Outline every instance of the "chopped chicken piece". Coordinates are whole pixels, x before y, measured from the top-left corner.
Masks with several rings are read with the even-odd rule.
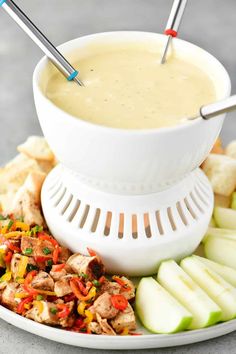
[[[90,322],[88,326],[88,329],[92,332],[90,333],[97,334],[102,334],[102,330],[101,327],[98,323],[93,321],[94,322]]]
[[[121,280],[123,280],[129,289],[127,290],[125,289],[124,291],[121,287],[121,291],[120,293],[128,300],[130,300],[134,298],[135,296],[135,287],[132,281],[127,278],[123,276],[122,275]]]
[[[65,276],[59,280],[55,282],[54,291],[55,292],[57,297],[61,297],[69,294],[73,292],[72,291],[70,285],[70,279],[74,276],[70,275],[67,275]]]
[[[132,330],[136,329],[136,324],[135,315],[133,310],[130,304],[128,304],[128,306],[124,311],[120,311],[117,315],[111,322],[112,327],[118,332],[120,332],[122,329],[127,328],[130,330]]]
[[[58,262],[61,263],[66,263],[69,258],[72,254],[70,250],[64,247],[60,247],[61,250],[59,254]]]
[[[29,311],[26,312],[26,317],[31,319],[37,322],[51,325],[55,325],[59,324],[59,320],[57,315],[57,311],[56,304],[44,301],[41,301],[41,303],[43,307],[43,310],[40,314],[38,308],[35,304]]]
[[[96,299],[94,303],[90,308],[90,311],[93,313],[99,314],[102,318],[110,319],[115,317],[118,314],[119,310],[112,306],[111,300],[111,296],[109,293],[105,292]]]
[[[18,191],[15,196],[13,203],[12,211],[16,216],[20,217],[24,217],[25,224],[26,223],[30,225],[40,225],[40,226],[44,225],[44,220],[41,211],[39,202],[36,199],[34,194],[26,189],[27,188],[23,185]]]
[[[107,279],[102,283],[102,285],[100,289],[100,294],[102,294],[106,292],[111,295],[116,295],[120,293],[121,287],[117,282],[112,282]]]
[[[104,266],[99,258],[96,256],[91,257],[82,255],[78,253],[73,255],[67,260],[67,264],[70,265],[74,272],[78,273],[79,274],[83,273],[87,275],[89,279],[92,279],[97,278],[97,279],[104,274]]]
[[[53,257],[52,256],[54,248],[50,241],[45,240],[41,240],[33,237],[22,237],[21,242],[21,247],[22,253],[27,253],[27,249],[31,249],[33,253],[29,254],[34,257],[44,257],[49,259]]]
[[[31,285],[33,288],[38,289],[52,291],[54,290],[54,282],[51,276],[47,273],[43,271],[39,271],[39,272],[33,279]]]
[[[43,307],[43,310],[40,314],[38,308],[35,304],[29,311],[26,312],[26,317],[40,323],[42,323],[50,325],[60,325],[63,327],[69,327],[73,325],[73,319],[72,315],[70,315],[66,318],[62,319],[58,317],[58,313],[57,304],[49,302],[44,301],[40,301]],[[70,305],[70,309],[72,309],[74,305],[73,301],[72,303],[66,303]]]
[[[59,281],[60,279],[68,274],[66,269],[64,268],[59,271],[55,271],[55,269],[57,266],[58,265],[53,265],[51,270],[50,273],[50,274],[54,281]]]
[[[8,308],[14,311],[15,311],[21,299],[17,298],[15,298],[15,295],[19,286],[18,284],[14,283],[8,283],[3,292],[2,293],[2,304]]]
[[[96,314],[97,320],[99,324],[100,325],[102,330],[102,334],[111,335],[116,335],[115,331],[113,329],[109,324],[107,321],[107,319],[102,319],[100,315],[98,314]]]

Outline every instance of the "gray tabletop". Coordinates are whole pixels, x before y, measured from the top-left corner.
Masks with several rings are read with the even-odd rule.
[[[96,32],[116,30],[140,30],[156,32],[162,32],[173,0],[39,0],[14,0],[19,4],[54,43],[58,44],[79,36]],[[0,69],[0,164],[14,156],[16,145],[21,142],[30,134],[41,134],[34,106],[31,85],[32,72],[42,53],[4,12],[0,9]],[[236,28],[235,24],[236,0],[199,0],[189,2],[181,29],[181,37],[195,43],[207,50],[214,55],[224,64],[232,79],[232,92],[236,93]],[[56,353],[95,353],[96,351],[87,349],[75,348],[49,341],[22,331],[0,320],[0,354],[5,353],[31,354]],[[137,351],[137,353],[178,353],[207,354],[236,353],[236,332],[214,340],[184,347],[156,350],[147,350]],[[228,142],[236,137],[236,113],[229,114],[222,132],[223,141]]]

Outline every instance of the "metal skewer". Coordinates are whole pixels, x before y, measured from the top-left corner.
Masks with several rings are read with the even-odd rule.
[[[169,18],[167,24],[166,28],[164,33],[168,36],[161,61],[161,64],[164,64],[166,62],[166,58],[170,44],[172,40],[172,38],[177,36],[179,27],[185,10],[187,4],[187,0],[174,0]]]
[[[223,100],[204,106],[200,108],[200,115],[198,115],[194,117],[188,118],[188,120],[194,120],[199,118],[203,118],[204,120],[208,120],[221,114],[222,114],[236,110],[236,95],[233,95]]]
[[[77,82],[80,86],[84,86],[82,82],[78,79],[78,72],[65,58],[49,40],[45,36],[33,23],[17,5],[11,0],[0,0],[0,5],[15,21],[29,36],[42,50],[50,60],[60,71],[67,79],[69,81],[73,81]]]

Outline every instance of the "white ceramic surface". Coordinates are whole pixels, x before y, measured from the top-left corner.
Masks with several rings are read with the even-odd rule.
[[[43,58],[36,67],[33,78],[34,97],[39,120],[45,136],[59,161],[79,174],[85,183],[92,185],[97,188],[116,193],[127,194],[140,194],[156,192],[167,188],[200,165],[211,149],[222,127],[224,116],[207,121],[200,119],[175,127],[149,130],[126,130],[109,128],[92,124],[74,117],[55,106],[45,95],[46,86],[49,78],[55,70],[45,57]],[[160,34],[141,32],[107,32],[79,38],[61,45],[60,49],[72,62],[75,55],[77,60],[87,53],[90,43],[115,43],[119,45],[123,42],[151,43],[153,48],[162,47],[166,37]],[[222,99],[229,96],[231,87],[229,77],[223,66],[211,55],[202,49],[190,43],[175,38],[173,42],[173,49],[179,56],[192,61],[206,71],[214,81],[218,99]],[[70,54],[74,51],[74,55]]]
[[[175,334],[167,335],[162,335],[148,334],[148,332],[140,329],[144,334],[140,336],[107,336],[105,335],[101,336],[81,334],[71,332],[43,325],[25,318],[1,306],[0,307],[0,318],[13,325],[19,328],[42,337],[62,343],[79,347],[83,347],[97,349],[116,350],[135,349],[158,348],[169,347],[173,347],[181,345],[190,344],[218,337],[227,334],[236,330],[236,320],[231,321],[213,326],[208,328]]]
[[[48,175],[44,183],[41,196],[44,215],[49,229],[59,242],[70,249],[75,253],[87,254],[87,246],[93,249],[102,257],[107,272],[115,274],[126,274],[132,276],[138,276],[154,274],[161,261],[172,258],[178,261],[183,258],[193,253],[201,241],[208,227],[213,208],[213,194],[211,186],[207,178],[201,170],[197,169],[166,191],[138,196],[130,196],[107,193],[94,189],[82,183],[75,174],[59,165]]]

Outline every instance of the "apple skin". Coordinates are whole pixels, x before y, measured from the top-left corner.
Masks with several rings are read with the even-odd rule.
[[[201,257],[194,255],[194,257],[196,257],[204,263],[210,268],[225,279],[228,282],[235,287],[236,287],[236,270],[231,267],[226,266],[211,260],[206,258]]]
[[[157,278],[158,282],[190,312],[193,316],[193,320],[188,328],[189,329],[199,329],[204,328],[219,322],[222,315],[222,312],[220,308],[192,279],[174,260],[169,260],[161,263],[158,271]]]
[[[208,259],[223,265],[236,269],[236,239],[232,239],[231,236],[221,237],[215,237],[211,235],[209,235],[204,243],[204,252],[205,254]]]
[[[231,284],[226,281],[219,275],[194,256],[190,256],[182,260],[180,264],[183,269],[208,295],[222,310],[222,314],[221,321],[227,321],[236,318],[236,293],[235,289]],[[219,238],[214,238],[214,240],[219,240]]]
[[[191,314],[174,298],[164,289],[151,277],[145,277],[147,278],[142,278],[138,286],[136,294],[136,302],[135,306],[137,315],[138,314],[139,318],[146,329],[153,333],[166,334],[176,333],[184,330],[188,328],[193,318]],[[173,315],[176,310],[176,324],[170,324],[169,328],[161,329],[162,325],[158,325],[161,315],[158,316],[158,305],[162,311],[162,309],[164,302],[168,309],[165,314],[165,319],[168,319],[170,314]],[[158,321],[153,325],[153,317],[150,321],[150,316],[154,316],[155,316],[154,320]]]
[[[223,228],[209,227],[202,241],[203,246],[207,241],[209,237],[214,237],[230,239],[234,241],[236,241],[236,230],[224,229]]]
[[[216,223],[217,226],[221,228],[236,230],[236,210],[231,209],[229,208],[215,207],[213,215],[214,215],[214,219]]]

